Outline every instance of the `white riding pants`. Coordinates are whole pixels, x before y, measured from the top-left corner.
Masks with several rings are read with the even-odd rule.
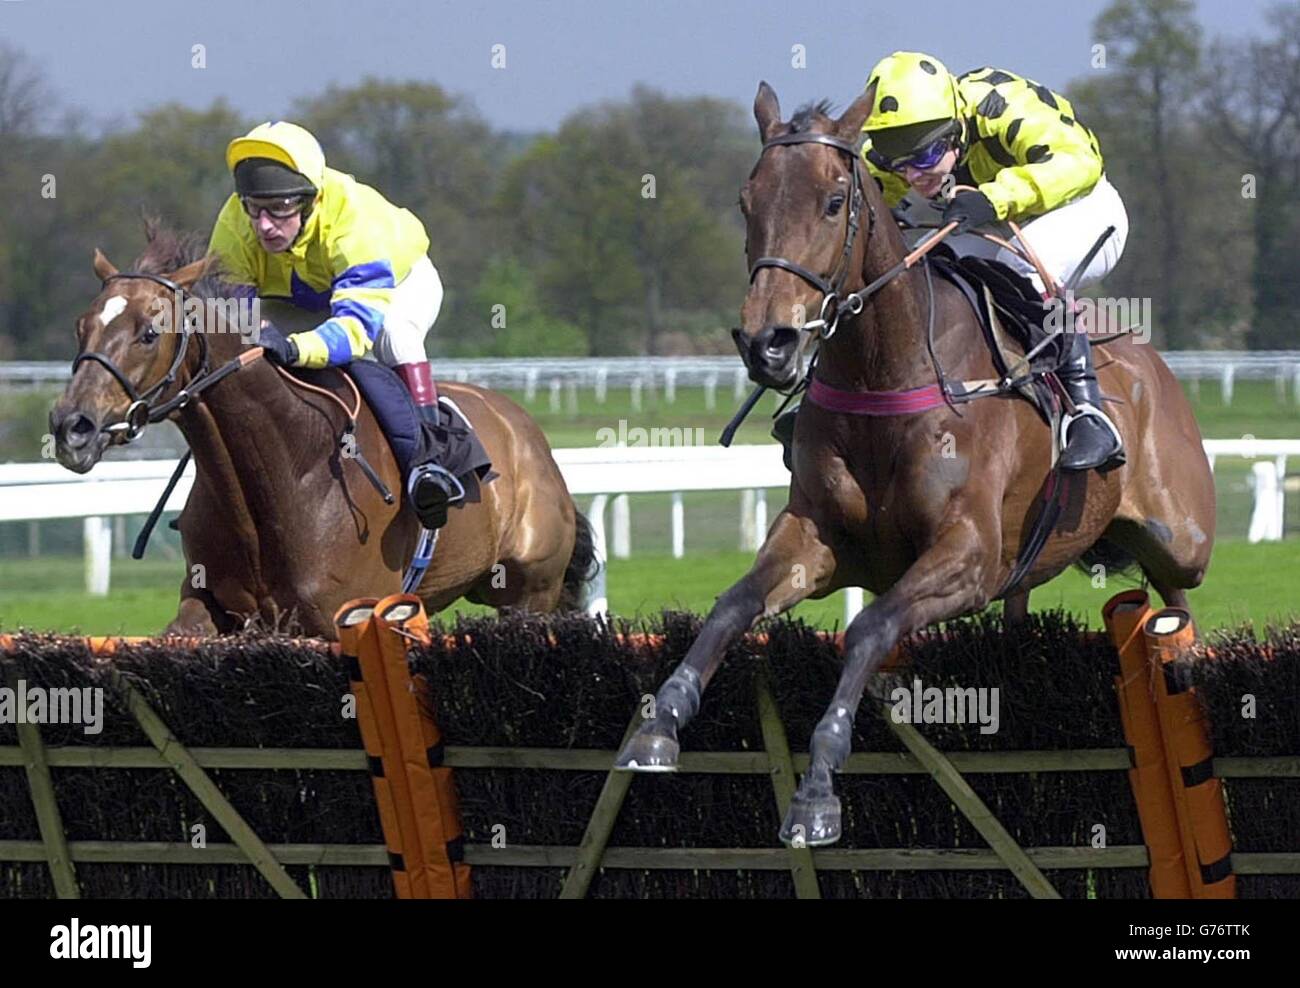
[[[1082,288],[1101,279],[1116,266],[1124,250],[1128,233],[1128,215],[1119,195],[1103,174],[1090,192],[1026,223],[1019,224],[1025,239],[1057,280],[1064,283],[1106,228],[1113,225],[1116,229],[1090,263],[1077,287]],[[958,254],[996,259],[1029,278],[1041,293],[1046,289],[1034,267],[1017,254],[972,234],[946,237],[944,242]],[[915,221],[935,222],[939,213],[930,203],[923,201],[907,210],[907,215]],[[1006,224],[991,224],[989,230],[1015,243]]]

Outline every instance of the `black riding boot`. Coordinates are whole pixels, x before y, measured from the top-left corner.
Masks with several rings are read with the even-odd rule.
[[[446,524],[449,506],[465,497],[464,488],[457,478],[437,463],[430,462],[415,467],[411,470],[407,488],[413,508],[422,525],[433,532]],[[426,421],[438,425],[438,414],[436,404],[419,407],[421,417]]]
[[[1071,348],[1069,358],[1058,374],[1077,411],[1066,420],[1066,445],[1059,457],[1062,469],[1082,471],[1109,465],[1122,464],[1125,460],[1122,443],[1117,430],[1102,410],[1102,400],[1096,377],[1089,340],[1085,333],[1069,333]]]
[[[792,450],[795,424],[799,406],[797,405],[780,414],[775,420],[770,434],[783,444],[783,462],[787,469],[792,471]]]

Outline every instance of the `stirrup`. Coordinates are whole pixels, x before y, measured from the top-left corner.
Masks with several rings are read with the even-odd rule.
[[[439,529],[448,522],[448,509],[465,498],[464,487],[456,477],[436,463],[427,463],[412,470],[407,487],[408,500],[422,526],[433,531]],[[416,496],[423,486],[423,498]]]
[[[441,478],[446,482],[445,486],[449,489],[448,504],[453,504],[464,499],[465,495],[465,489],[459,479],[437,463],[430,462],[416,467],[411,472],[407,486],[407,495],[413,497],[416,488],[420,482],[429,477]]]
[[[1123,440],[1115,425],[1105,413],[1091,403],[1083,402],[1075,404],[1075,412],[1062,415],[1059,437],[1059,449],[1063,453],[1069,445],[1068,437],[1070,426],[1082,419],[1091,417],[1100,421],[1111,435],[1114,441],[1113,449],[1098,466],[1098,468],[1113,464],[1118,465],[1126,462]]]

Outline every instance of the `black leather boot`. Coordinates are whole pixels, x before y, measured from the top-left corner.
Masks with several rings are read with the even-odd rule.
[[[799,406],[796,405],[779,415],[775,420],[770,434],[783,444],[783,462],[787,469],[792,471],[792,450],[795,424]]]
[[[1066,441],[1058,462],[1064,470],[1082,471],[1125,462],[1123,447],[1118,431],[1102,409],[1102,400],[1093,364],[1090,341],[1085,333],[1069,333],[1071,348],[1069,358],[1058,374],[1076,409],[1074,414],[1067,416],[1063,426]]]
[[[439,464],[431,462],[414,467],[411,471],[407,488],[413,509],[423,526],[432,531],[439,529],[447,523],[449,505],[464,499],[465,491],[459,480]],[[439,421],[436,405],[419,406],[421,418],[436,426]]]

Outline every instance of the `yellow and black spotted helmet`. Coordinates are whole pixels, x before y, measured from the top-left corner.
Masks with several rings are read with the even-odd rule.
[[[961,132],[960,113],[956,81],[940,60],[924,53],[897,51],[880,60],[869,73],[867,86],[877,85],[872,111],[864,127],[875,149],[888,158],[902,157],[935,141],[949,137],[956,138]]]

